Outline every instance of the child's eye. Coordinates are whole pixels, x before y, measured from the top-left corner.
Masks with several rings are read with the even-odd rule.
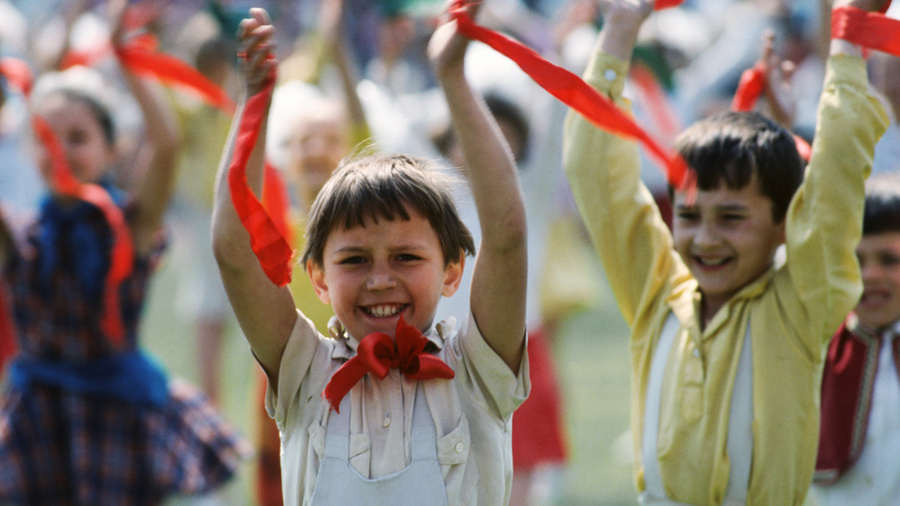
[[[397,260],[402,261],[412,261],[421,259],[421,257],[420,256],[408,253],[405,253],[397,255]]]
[[[885,254],[880,257],[880,263],[885,266],[892,266],[900,264],[900,256],[895,255],[891,254]]]
[[[342,259],[337,263],[347,265],[354,264],[360,264],[366,261],[365,257],[361,256],[351,256]]]
[[[679,211],[675,214],[679,219],[684,220],[691,221],[699,219],[699,213],[692,211],[682,210],[684,211]]]
[[[724,214],[722,217],[723,220],[728,221],[735,221],[743,219],[743,215],[737,214]]]

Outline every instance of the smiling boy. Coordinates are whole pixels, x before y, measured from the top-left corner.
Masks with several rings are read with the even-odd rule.
[[[571,114],[566,126],[565,165],[580,211],[606,269],[608,280],[631,332],[632,382],[632,420],[636,482],[642,500],[696,504],[802,504],[807,492],[815,463],[819,382],[825,345],[859,295],[859,269],[852,249],[860,234],[864,180],[871,166],[873,146],[886,127],[887,118],[880,104],[868,93],[865,66],[858,47],[836,39],[832,45],[813,153],[806,175],[791,133],[756,113],[725,113],[697,122],[679,137],[676,148],[697,176],[695,199],[676,190],[671,234],[640,177],[637,144],[600,131],[579,116]],[[584,79],[627,111],[631,106],[621,95],[639,28],[654,6],[650,0],[603,0],[604,26]],[[871,12],[882,2],[838,0],[834,7],[851,4]],[[776,249],[784,243],[788,262],[776,265]]]
[[[444,23],[430,40],[429,55],[445,94],[463,152],[483,234],[473,271],[470,314],[458,315],[462,325],[433,321],[439,299],[457,291],[466,256],[474,252],[473,238],[460,219],[453,200],[451,179],[430,162],[403,155],[375,155],[342,162],[317,195],[307,219],[307,240],[302,260],[318,296],[335,310],[328,337],[320,335],[295,304],[289,289],[269,282],[252,250],[248,235],[237,215],[228,191],[227,174],[236,141],[234,134],[225,149],[219,175],[213,224],[213,245],[226,292],[254,356],[269,378],[266,406],[280,432],[284,504],[498,505],[508,503],[511,486],[511,416],[530,391],[525,335],[526,230],[524,209],[515,165],[499,129],[463,74],[466,43],[451,23]],[[275,63],[271,53],[272,26],[264,9],[251,9],[251,17],[242,22],[239,37],[245,56],[246,97],[258,95],[271,81]],[[264,125],[247,169],[254,188],[261,186]],[[243,108],[234,117],[239,125]]]
[[[900,396],[897,362],[900,358],[900,259],[900,173],[886,173],[873,176],[867,183],[862,238],[856,250],[860,263],[864,290],[858,304],[834,337],[828,349],[822,383],[821,425],[814,492],[820,506],[851,504],[894,504],[900,495]]]

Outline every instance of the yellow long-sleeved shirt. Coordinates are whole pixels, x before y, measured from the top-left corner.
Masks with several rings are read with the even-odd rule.
[[[673,313],[680,323],[662,382],[657,454],[662,482],[669,499],[690,504],[721,504],[730,474],[726,446],[732,389],[744,334],[749,325],[752,350],[753,453],[747,504],[801,504],[809,488],[817,450],[819,384],[824,350],[831,335],[857,301],[861,290],[859,271],[854,251],[860,236],[865,180],[870,170],[874,145],[889,122],[881,104],[868,93],[864,60],[842,55],[830,58],[818,119],[818,128],[806,177],[791,203],[787,216],[787,262],[748,284],[723,306],[702,331],[700,325],[700,295],[698,284],[673,248],[673,240],[640,177],[637,144],[600,131],[574,112],[567,120],[564,150],[565,165],[579,209],[603,263],[621,311],[631,329],[632,383],[632,426],[637,486],[641,492],[645,489],[641,441],[651,359],[666,319]],[[599,53],[585,72],[586,81],[628,111],[631,105],[621,96],[629,64]]]

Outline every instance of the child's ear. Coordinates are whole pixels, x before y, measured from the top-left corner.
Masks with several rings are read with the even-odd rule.
[[[324,304],[331,304],[328,287],[326,282],[323,268],[311,259],[307,261],[306,270],[317,296]]]
[[[445,270],[445,274],[442,292],[440,293],[445,297],[451,297],[457,290],[461,280],[465,262],[465,256],[461,255],[459,261],[448,264]]]

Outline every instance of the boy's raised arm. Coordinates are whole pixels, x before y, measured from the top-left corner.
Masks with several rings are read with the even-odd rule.
[[[467,174],[478,212],[482,233],[482,239],[475,262],[470,298],[471,310],[479,329],[487,342],[517,374],[524,348],[526,284],[527,271],[525,213],[515,163],[499,128],[480,97],[473,92],[464,73],[464,60],[467,42],[456,30],[456,21],[449,21],[437,29],[429,44],[429,57],[446,96],[456,136],[464,153]],[[469,13],[475,15],[471,4]]]
[[[563,162],[579,211],[605,269],[610,285],[623,316],[630,326],[634,323],[637,311],[651,298],[661,293],[662,287],[675,276],[688,273],[673,250],[671,233],[662,219],[651,194],[640,180],[640,159],[637,142],[600,130],[578,113],[570,111],[565,124]],[[652,11],[653,0],[602,0],[598,5],[604,16],[604,25],[595,45],[593,57],[584,74],[585,81],[629,115],[631,103],[622,95],[631,57],[642,24]]]
[[[247,99],[264,90],[273,77],[276,63],[271,56],[271,39],[274,30],[265,11],[256,8],[250,10],[252,17],[241,22],[238,35],[243,62],[245,86],[221,160],[217,177],[212,230],[214,252],[225,288],[235,314],[255,356],[270,377],[271,385],[276,385],[281,356],[296,319],[296,312],[291,294],[287,287],[278,287],[268,279],[251,248],[249,236],[233,206],[228,183],[228,173],[237,140],[237,129],[245,112]],[[261,195],[266,127],[266,121],[262,121],[259,136],[247,165],[247,179],[255,195]]]

